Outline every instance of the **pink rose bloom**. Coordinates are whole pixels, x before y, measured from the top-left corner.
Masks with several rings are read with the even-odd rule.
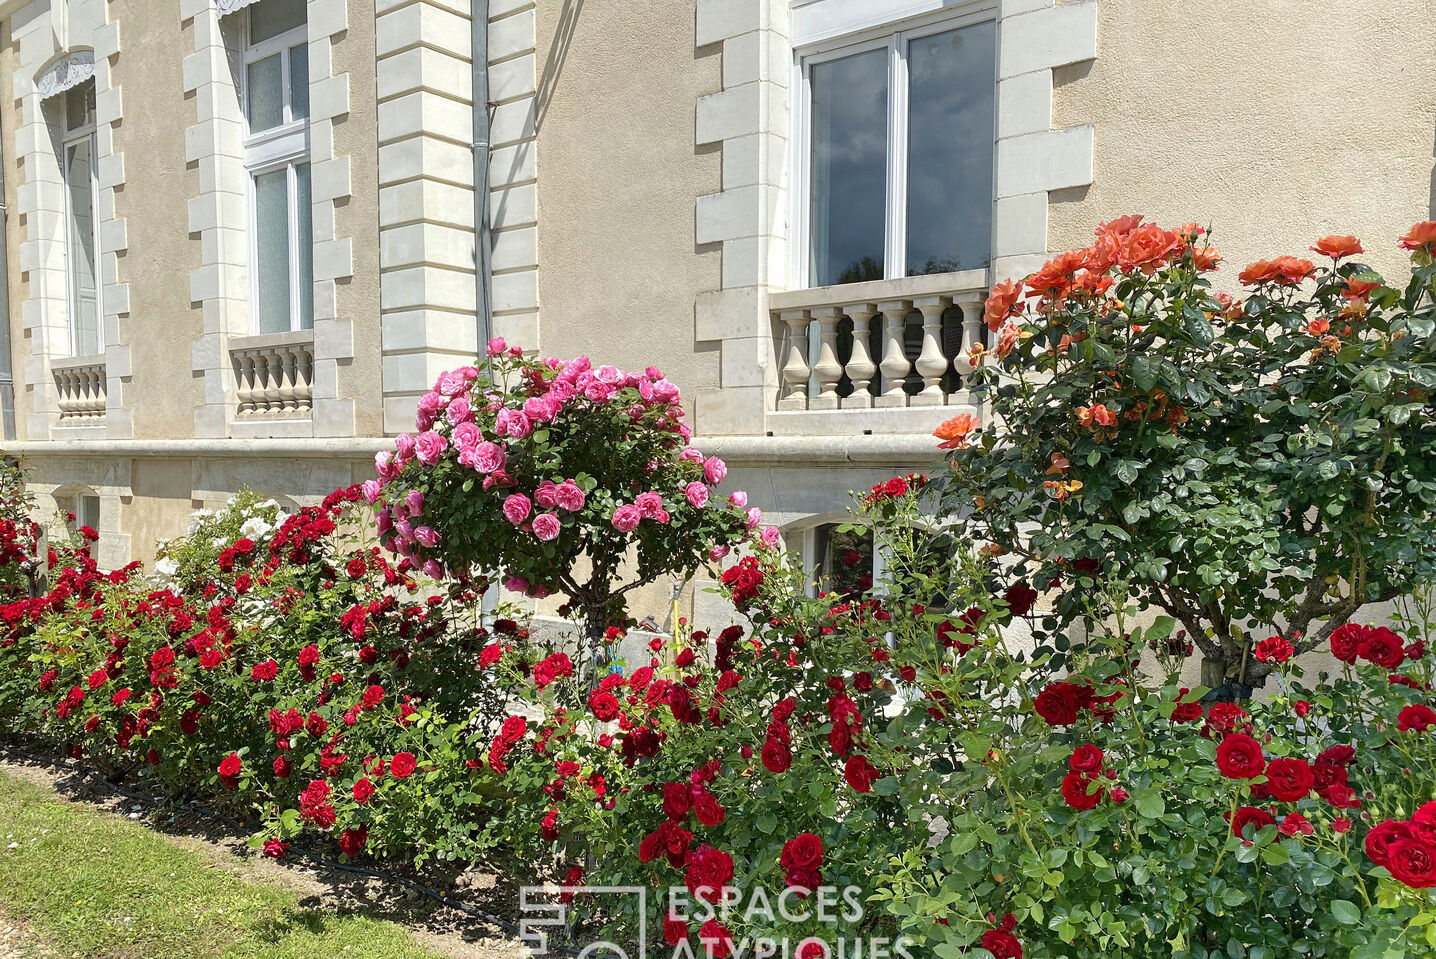
[[[570,480],[556,487],[555,491],[558,507],[570,512],[577,512],[584,507],[586,500],[584,492]]]
[[[413,457],[415,450],[415,441],[413,436],[407,433],[401,433],[395,440],[398,460],[401,465],[407,462]]]
[[[652,390],[655,398],[661,402],[670,403],[675,402],[679,399],[680,391],[676,385],[665,379],[660,379],[652,383]]]
[[[484,473],[495,473],[503,470],[506,460],[503,448],[494,442],[481,442],[474,448],[475,469]]]
[[[533,430],[530,420],[523,412],[506,408],[498,411],[495,428],[498,434],[515,438],[524,438]]]
[[[444,407],[448,401],[446,397],[437,392],[431,391],[421,396],[417,403],[417,409],[422,412],[433,414]]]
[[[432,548],[437,546],[440,538],[438,532],[428,526],[419,526],[413,531],[414,539],[427,548]]]
[[[421,463],[427,466],[431,466],[438,462],[448,445],[448,441],[441,435],[432,431],[426,431],[418,436],[415,443],[416,456]]]
[[[625,505],[617,508],[613,513],[611,519],[612,526],[620,532],[629,533],[636,529],[642,518],[642,514],[638,507],[633,505]]]
[[[532,529],[536,538],[542,541],[550,541],[556,539],[561,531],[561,522],[556,514],[549,512],[535,516],[532,523]]]
[[[466,366],[460,368],[456,371],[462,378],[466,386],[473,383],[479,376],[479,372],[478,368],[474,366]]]
[[[781,536],[778,527],[768,526],[763,528],[760,534],[760,540],[765,546],[772,547],[777,545]]]
[[[417,516],[422,514],[424,506],[425,500],[423,493],[418,490],[411,490],[405,497],[405,504],[411,515]]]
[[[505,352],[508,347],[503,337],[496,337],[489,340],[486,346],[487,355],[491,357],[495,357]]]
[[[554,401],[560,405],[573,397],[577,393],[572,383],[566,380],[561,379],[554,382],[549,389],[549,395]]]
[[[467,398],[460,396],[451,401],[446,411],[446,416],[450,424],[457,426],[468,422],[472,417],[471,404]]]
[[[622,371],[615,367],[610,365],[605,365],[598,368],[594,371],[595,377],[601,382],[610,385],[617,385],[623,382],[625,375]]]
[[[531,510],[531,502],[528,497],[520,493],[514,493],[506,497],[502,505],[502,511],[509,522],[516,526],[521,524],[529,517]]]
[[[702,508],[706,503],[710,494],[708,487],[704,484],[699,482],[690,482],[685,489],[685,495],[689,504],[695,508]]]
[[[728,498],[729,503],[734,507],[741,509],[746,508],[748,500],[746,492],[739,490],[731,494]]]
[[[704,474],[708,483],[715,486],[721,484],[727,473],[726,463],[715,456],[707,459],[704,463]]]
[[[558,506],[557,486],[552,481],[544,480],[537,487],[534,498],[540,507],[547,509],[552,509]]]
[[[382,535],[392,529],[393,523],[390,513],[386,510],[382,510],[376,514],[376,535]]]
[[[513,592],[522,593],[526,593],[529,587],[528,581],[522,577],[514,576],[509,576],[504,583],[504,589]]]
[[[533,397],[526,400],[523,405],[523,412],[532,422],[539,423],[548,422],[555,418],[558,411],[558,403],[550,398],[546,397]]]
[[[436,418],[433,412],[420,409],[416,412],[415,427],[416,431],[421,433],[432,429]]]
[[[384,450],[375,454],[375,469],[380,478],[387,480],[392,478],[399,472],[398,464],[394,462],[394,455],[392,451]]]
[[[684,442],[690,441],[692,437],[692,431],[685,423],[677,423],[676,432]]]
[[[711,561],[716,563],[720,561],[729,554],[730,550],[729,546],[717,546],[710,549],[708,554]]]
[[[441,577],[443,573],[443,568],[436,560],[430,559],[425,561],[422,567],[423,572],[428,576],[436,579]]]
[[[594,380],[583,389],[583,394],[591,401],[595,403],[605,403],[609,401],[615,391],[612,387],[597,380]]]
[[[464,422],[454,426],[451,436],[454,445],[461,453],[474,448],[482,439],[482,434],[477,425],[472,422]]]
[[[660,508],[651,518],[661,524],[666,524],[670,522],[671,516],[669,512],[665,509]]]
[[[746,512],[745,524],[746,528],[750,530],[754,529],[761,523],[762,517],[762,512],[760,508],[756,507],[752,507]]]
[[[410,542],[414,540],[413,531],[413,527],[407,518],[399,518],[395,525],[395,529],[399,537],[406,542]]]
[[[661,495],[652,491],[646,491],[637,496],[634,504],[639,510],[644,518],[657,518],[658,514],[663,511],[663,501]]]
[[[690,446],[685,448],[679,455],[679,460],[690,462],[699,465],[703,465],[704,461],[704,456],[700,451],[695,448]]]
[[[440,374],[436,382],[435,391],[447,397],[455,397],[466,390],[467,384],[462,373],[457,371],[447,371]]]
[[[362,485],[362,492],[366,503],[373,505],[378,499],[382,492],[382,485],[378,480],[372,479],[368,479]]]

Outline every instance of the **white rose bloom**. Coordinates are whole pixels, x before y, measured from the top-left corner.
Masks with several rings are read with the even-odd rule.
[[[154,571],[159,575],[166,578],[171,577],[177,572],[178,567],[176,562],[169,558],[164,558],[155,562],[154,567]]]

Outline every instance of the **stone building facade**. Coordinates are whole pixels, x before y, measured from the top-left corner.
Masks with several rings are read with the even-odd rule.
[[[440,371],[469,361],[486,333],[547,355],[590,354],[597,362],[656,364],[683,387],[701,446],[729,460],[732,478],[816,565],[831,566],[848,493],[899,472],[933,468],[932,427],[971,403],[956,356],[978,337],[985,289],[1086,238],[1095,222],[1138,211],[1167,223],[1207,222],[1229,263],[1298,251],[1326,232],[1361,234],[1376,268],[1402,269],[1393,237],[1432,210],[1436,77],[1422,0],[1357,0],[1345,5],[1223,0],[1202,9],[1148,0],[286,0],[0,0],[0,120],[13,430],[3,447],[25,462],[43,506],[70,509],[101,532],[101,559],[110,566],[151,555],[154,541],[182,532],[189,512],[247,486],[299,505],[372,473],[372,454],[412,422],[414,403]],[[490,226],[490,326],[480,317],[479,207]],[[489,99],[474,110],[476,48]]]

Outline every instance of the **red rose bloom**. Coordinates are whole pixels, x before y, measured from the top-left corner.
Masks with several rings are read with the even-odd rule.
[[[1381,666],[1387,670],[1399,668],[1405,658],[1405,646],[1401,638],[1385,627],[1370,628],[1360,645],[1358,652],[1361,658]]]
[[[1265,811],[1251,806],[1242,806],[1230,817],[1232,835],[1242,839],[1247,839],[1251,837],[1242,833],[1250,826],[1252,836],[1266,826],[1275,825],[1275,818]]]
[[[1288,661],[1294,653],[1294,646],[1282,636],[1271,636],[1257,644],[1253,654],[1258,661],[1265,663],[1282,663]]]
[[[862,755],[852,755],[845,763],[844,772],[845,778],[851,788],[860,793],[866,793],[870,791],[872,782],[878,775],[877,769]]]
[[[708,955],[714,959],[725,959],[732,954],[732,940],[730,932],[724,924],[715,919],[711,919],[700,927],[699,937]]]
[[[1224,776],[1235,779],[1250,779],[1260,775],[1265,767],[1265,763],[1260,745],[1248,735],[1238,733],[1228,735],[1217,748],[1217,766]]]
[[[1279,833],[1292,838],[1298,835],[1305,835],[1309,836],[1314,834],[1314,827],[1303,815],[1294,812],[1288,814],[1281,822],[1278,827]]]
[[[1366,635],[1368,628],[1362,625],[1353,623],[1345,623],[1330,634],[1330,643],[1332,655],[1337,659],[1348,664],[1354,664],[1358,657],[1361,644]]]
[[[1370,829],[1365,839],[1364,845],[1367,856],[1375,865],[1386,867],[1389,863],[1389,849],[1396,841],[1413,839],[1409,823],[1388,819]]]
[[[1057,682],[1048,685],[1034,700],[1034,709],[1048,724],[1054,726],[1069,725],[1076,722],[1083,698],[1081,687],[1071,683]]]
[[[1020,941],[1008,931],[993,929],[984,933],[982,941],[982,947],[992,954],[993,959],[1023,959],[1023,950]]]
[[[1387,868],[1395,879],[1412,888],[1427,888],[1436,887],[1436,851],[1425,844],[1412,839],[1397,839],[1387,847]]]
[[[416,770],[416,761],[414,755],[408,752],[400,752],[393,756],[390,763],[390,771],[397,779],[406,779]]]
[[[1314,772],[1305,760],[1293,758],[1276,758],[1267,765],[1266,772],[1268,779],[1267,788],[1274,799],[1286,802],[1296,802],[1308,795],[1314,784]]]
[[[371,780],[367,777],[363,777],[355,782],[352,788],[352,794],[355,802],[362,805],[367,804],[370,798],[375,794],[376,790]]]
[[[1423,704],[1415,704],[1403,707],[1398,714],[1398,730],[1405,731],[1426,732],[1432,725],[1436,725],[1436,711]]]
[[[777,739],[770,738],[764,744],[761,754],[763,765],[772,773],[782,773],[787,771],[791,764],[791,754],[787,746]]]
[[[354,857],[359,855],[367,842],[367,826],[346,829],[341,835],[338,841],[341,850],[347,857]]]
[[[663,925],[664,941],[670,946],[677,947],[679,943],[688,940],[689,932],[687,923],[683,920],[670,915],[665,918]]]
[[[1097,780],[1078,772],[1070,772],[1062,779],[1061,792],[1066,803],[1075,810],[1084,811],[1093,809],[1100,803],[1105,791],[1105,787],[1100,787],[1089,792],[1089,785]]]
[[[724,887],[734,876],[733,860],[730,855],[708,844],[704,844],[695,851],[690,851],[686,859],[687,869],[685,876],[685,885],[694,897],[714,904],[722,899]]]
[[[1092,744],[1085,744],[1077,748],[1069,759],[1069,767],[1072,772],[1094,774],[1102,769],[1104,758],[1104,753],[1100,748]]]
[[[278,664],[275,660],[271,659],[264,662],[257,664],[252,668],[251,677],[252,681],[259,682],[269,682],[276,678],[278,670]]]

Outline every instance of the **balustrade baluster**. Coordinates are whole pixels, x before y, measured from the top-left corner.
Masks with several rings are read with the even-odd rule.
[[[872,407],[873,399],[870,384],[879,369],[870,356],[871,322],[877,308],[872,304],[854,304],[847,307],[845,312],[852,322],[852,353],[846,368],[846,372],[852,384],[852,393],[840,401],[843,409]]]
[[[813,368],[821,393],[809,401],[809,410],[833,410],[839,407],[837,388],[843,374],[843,367],[837,359],[837,328],[842,316],[841,311],[834,307],[825,307],[812,310],[812,316],[819,324],[819,357]]]
[[[788,327],[788,351],[787,360],[782,370],[782,377],[786,392],[778,403],[778,410],[806,410],[808,406],[808,387],[810,372],[808,364],[808,332],[811,314],[806,310],[783,311],[779,317]]]
[[[915,366],[923,382],[923,390],[909,399],[912,406],[941,406],[944,400],[940,382],[947,369],[948,361],[941,348],[940,337],[942,316],[951,301],[948,297],[934,296],[916,299],[913,304],[921,311],[923,319],[921,350]]]
[[[982,327],[985,302],[982,298],[964,298],[957,302],[962,312],[963,346],[961,357],[957,362],[957,369],[962,375],[963,389],[950,399],[955,404],[970,405],[974,404],[973,387],[976,383],[977,371],[968,361],[969,351],[982,343]],[[995,358],[984,358],[984,362],[995,362]]]
[[[908,398],[904,390],[905,380],[911,368],[911,364],[904,351],[904,334],[907,317],[912,308],[911,301],[894,301],[878,304],[884,319],[883,352],[879,367],[882,373],[882,392],[874,399],[874,406],[886,408],[907,406]]]

